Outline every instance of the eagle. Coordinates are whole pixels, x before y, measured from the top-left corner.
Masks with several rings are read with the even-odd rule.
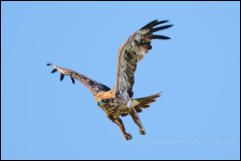
[[[139,98],[133,98],[134,73],[135,73],[137,67],[137,63],[141,61],[146,53],[151,49],[152,49],[151,42],[154,39],[159,39],[166,40],[170,39],[170,37],[159,35],[154,34],[155,32],[169,28],[173,26],[172,24],[160,25],[168,22],[168,20],[158,21],[159,20],[154,20],[144,26],[132,34],[121,46],[118,51],[117,69],[115,86],[111,88],[88,77],[75,71],[58,66],[51,63],[46,64],[53,67],[52,73],[56,72],[56,71],[60,72],[60,81],[62,81],[65,75],[69,75],[74,85],[76,79],[86,86],[93,95],[96,101],[98,106],[105,112],[107,118],[111,120],[113,123],[117,124],[126,140],[132,139],[131,134],[127,133],[124,125],[121,118],[125,116],[130,115],[135,123],[139,127],[140,133],[145,136],[146,132],[139,118],[138,113],[144,109],[149,107],[151,102],[155,102],[158,97],[160,97],[161,92],[150,96]]]

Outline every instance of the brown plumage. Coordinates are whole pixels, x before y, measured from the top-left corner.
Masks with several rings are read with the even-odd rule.
[[[79,81],[85,85],[90,91],[94,96],[98,106],[105,111],[107,117],[112,121],[118,125],[125,139],[129,140],[132,138],[130,134],[125,131],[125,128],[120,116],[125,116],[130,114],[134,122],[138,125],[141,134],[145,134],[145,130],[142,125],[140,121],[139,117],[137,113],[142,111],[143,108],[148,108],[152,102],[156,102],[156,98],[160,97],[160,93],[151,96],[140,98],[133,98],[134,73],[136,71],[137,63],[143,59],[144,55],[152,48],[151,43],[152,39],[161,39],[165,40],[170,38],[166,36],[152,34],[155,32],[166,29],[173,25],[166,25],[158,27],[156,26],[168,22],[167,20],[162,21],[154,20],[141,28],[130,36],[121,46],[118,51],[117,71],[116,76],[116,82],[114,88],[110,88],[104,85],[93,80],[82,74],[76,72],[72,70],[63,68],[50,63],[46,64],[55,68],[52,71],[52,73],[59,71],[60,73],[60,80],[62,81],[65,75],[69,75],[73,83],[75,83],[75,79]]]
[[[52,70],[52,74],[53,73],[57,71],[61,72],[60,77],[60,81],[62,81],[64,77],[64,75],[69,75],[73,83],[75,83],[74,79],[78,80],[79,81],[85,85],[90,91],[94,96],[96,96],[101,92],[105,92],[110,90],[110,88],[104,85],[93,80],[82,74],[76,72],[72,70],[60,67],[50,63],[46,64],[49,66],[53,66],[55,68]]]
[[[130,97],[132,97],[133,93],[132,89],[134,82],[134,71],[135,73],[137,63],[143,59],[143,55],[147,53],[152,47],[150,43],[151,43],[152,39],[170,39],[169,37],[160,35],[154,35],[153,33],[158,31],[161,30],[166,29],[172,26],[173,25],[167,25],[159,27],[154,28],[154,26],[164,23],[168,22],[167,20],[163,21],[159,21],[155,20],[146,25],[136,32],[131,35],[128,39],[120,48],[118,52],[117,77],[115,87],[115,89],[123,89],[127,91]]]

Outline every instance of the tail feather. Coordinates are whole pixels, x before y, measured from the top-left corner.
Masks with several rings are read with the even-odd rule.
[[[156,98],[160,97],[161,92],[158,93],[147,97],[137,98],[132,100],[134,107],[137,112],[142,112],[142,108],[147,108],[151,105],[149,104],[156,101]]]

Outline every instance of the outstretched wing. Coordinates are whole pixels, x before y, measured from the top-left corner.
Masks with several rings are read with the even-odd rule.
[[[85,85],[91,92],[95,97],[100,91],[105,92],[110,90],[110,88],[105,85],[104,85],[93,80],[82,74],[76,72],[72,70],[63,68],[50,63],[46,64],[49,66],[53,66],[55,68],[52,71],[52,73],[59,71],[61,73],[60,77],[60,81],[62,81],[65,75],[69,75],[73,83],[75,83],[75,79],[79,81]]]
[[[143,59],[143,55],[145,54],[152,48],[151,43],[152,39],[170,39],[170,38],[166,36],[152,34],[155,32],[171,27],[173,25],[166,25],[158,27],[156,27],[157,25],[162,24],[168,22],[167,20],[161,21],[154,20],[143,27],[136,32],[132,34],[124,44],[119,48],[118,55],[118,60],[117,69],[116,80],[115,89],[117,93],[120,93],[127,92],[131,98],[133,96],[133,92],[132,89],[134,82],[134,71],[135,73],[137,63]]]

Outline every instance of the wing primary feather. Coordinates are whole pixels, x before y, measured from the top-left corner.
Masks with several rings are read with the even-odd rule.
[[[174,25],[164,25],[166,26],[156,27],[158,28],[153,28],[151,31],[152,33],[157,31],[166,29],[172,27]]]
[[[53,71],[55,72],[55,69],[60,72],[60,81],[62,81],[65,75],[71,76],[70,77],[70,78],[73,84],[74,84],[76,80],[80,81],[84,86],[88,88],[93,95],[94,95],[95,99],[97,99],[97,95],[98,93],[103,91],[104,92],[111,90],[112,89],[103,84],[97,82],[80,73],[74,71],[69,69],[63,68],[59,66],[49,63],[47,63],[48,67],[50,65],[54,67]]]
[[[153,21],[149,23],[140,29],[149,29],[157,25],[162,24],[168,22],[168,20],[159,21],[159,22],[156,20]]]
[[[57,69],[54,69],[50,72],[53,73],[57,71]]]
[[[75,82],[74,78],[70,77],[72,81],[73,84],[75,84]]]
[[[151,39],[169,39],[171,38],[166,36],[160,35],[153,35],[152,34]]]
[[[155,21],[152,21],[141,28],[141,29],[145,29],[150,28],[155,25],[158,21],[157,20],[153,20]]]
[[[64,77],[64,74],[61,73],[60,77],[60,81],[62,81]]]
[[[164,23],[168,22],[168,20],[165,20],[157,22],[154,26],[151,27],[153,27]]]

